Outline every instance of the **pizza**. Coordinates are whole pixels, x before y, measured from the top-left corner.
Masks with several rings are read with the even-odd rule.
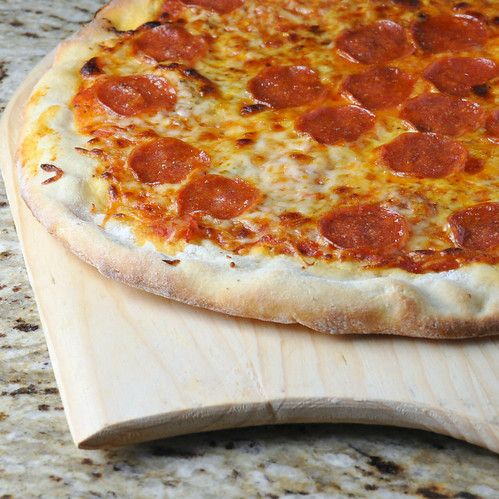
[[[336,334],[373,333],[438,338],[458,338],[499,334],[499,157],[496,150],[499,142],[499,20],[494,0],[353,0],[115,0],[100,10],[92,22],[58,48],[52,66],[35,87],[25,111],[17,164],[23,197],[35,216],[72,251],[109,277],[171,299],[234,315],[284,323],[299,323],[319,331]]]

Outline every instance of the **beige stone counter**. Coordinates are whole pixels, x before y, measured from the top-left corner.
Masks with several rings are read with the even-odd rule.
[[[332,425],[307,425],[239,430],[172,439],[115,450],[85,452],[77,450],[71,441],[25,270],[3,187],[0,182],[0,497],[214,497],[343,497],[402,497],[452,498],[499,497],[499,458],[483,450],[451,439],[421,432],[391,428]],[[98,0],[0,0],[0,104],[1,108],[34,64],[63,38],[76,31],[78,24],[89,20],[102,3]]]

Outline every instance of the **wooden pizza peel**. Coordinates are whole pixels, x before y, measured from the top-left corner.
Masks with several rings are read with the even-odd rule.
[[[187,306],[134,289],[106,278],[70,253],[35,220],[19,195],[13,157],[17,146],[22,109],[34,85],[53,60],[48,56],[36,67],[16,93],[3,115],[0,131],[0,160],[10,204],[39,311],[57,381],[74,441],[80,448],[97,448],[229,427],[302,422],[349,422],[393,425],[424,429],[452,436],[499,452],[499,337],[464,341],[437,341],[390,337],[334,337],[312,332],[301,326],[280,325],[231,317]]]

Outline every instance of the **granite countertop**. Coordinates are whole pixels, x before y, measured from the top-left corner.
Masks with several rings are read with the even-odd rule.
[[[399,497],[454,498],[499,497],[499,458],[487,451],[452,439],[423,432],[391,428],[342,425],[299,425],[227,431],[172,439],[118,449],[99,451],[79,451],[72,444],[55,381],[4,190],[0,182],[0,499],[15,497],[270,497]],[[63,38],[75,31],[80,23],[88,21],[103,2],[99,0],[0,0],[0,110],[4,108],[8,99],[32,67]]]

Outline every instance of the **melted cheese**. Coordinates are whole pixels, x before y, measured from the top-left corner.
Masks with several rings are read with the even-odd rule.
[[[307,65],[319,73],[322,81],[330,90],[329,106],[351,103],[339,90],[345,76],[370,67],[347,61],[335,51],[335,39],[341,31],[356,24],[391,19],[408,28],[422,10],[427,14],[449,12],[448,1],[424,2],[420,9],[414,10],[388,1],[286,0],[269,2],[246,0],[244,6],[223,17],[196,7],[186,7],[182,17],[189,32],[211,37],[210,53],[195,64],[197,71],[217,86],[219,94],[204,95],[197,80],[187,76],[179,69],[168,68],[168,63],[158,64],[134,52],[132,44],[134,33],[123,33],[102,45],[96,52],[105,73],[118,75],[137,74],[155,74],[167,78],[177,90],[178,102],[173,112],[135,118],[120,118],[99,110],[77,118],[77,127],[87,135],[93,147],[105,153],[95,174],[94,187],[97,208],[107,217],[119,215],[121,223],[128,224],[144,244],[152,242],[161,252],[172,253],[184,244],[183,232],[176,232],[176,195],[184,184],[153,186],[139,185],[125,164],[134,146],[147,140],[151,133],[179,138],[207,152],[212,160],[211,173],[241,178],[254,184],[263,194],[261,203],[232,221],[218,221],[205,216],[203,223],[221,234],[216,243],[225,249],[252,252],[297,253],[300,240],[315,244],[329,261],[343,257],[318,233],[317,220],[337,205],[364,203],[380,203],[404,214],[411,226],[411,236],[404,251],[427,250],[440,251],[453,246],[448,233],[447,218],[453,211],[485,201],[499,201],[498,176],[499,159],[494,145],[481,128],[458,138],[471,155],[482,160],[486,167],[475,175],[462,172],[440,179],[420,179],[396,176],[378,163],[378,148],[412,127],[399,118],[397,108],[378,112],[375,128],[354,142],[335,146],[324,146],[294,129],[295,120],[314,105],[242,115],[241,108],[256,103],[247,90],[247,83],[267,65]],[[424,55],[418,52],[388,63],[418,77],[412,96],[435,89],[420,76],[425,67],[446,54]],[[162,2],[154,1],[140,19],[111,18],[116,28],[130,30],[159,17]],[[492,33],[485,47],[455,55],[496,58],[499,54],[497,38]],[[470,97],[488,111],[498,106],[499,94],[496,84],[486,98]],[[470,8],[490,17],[495,14],[492,1],[469,1]],[[289,212],[301,214],[306,221],[298,226],[286,226],[279,217]],[[82,90],[93,84],[92,78],[81,78]],[[103,138],[101,130],[112,130],[111,137]],[[111,185],[115,196],[108,196]]]

